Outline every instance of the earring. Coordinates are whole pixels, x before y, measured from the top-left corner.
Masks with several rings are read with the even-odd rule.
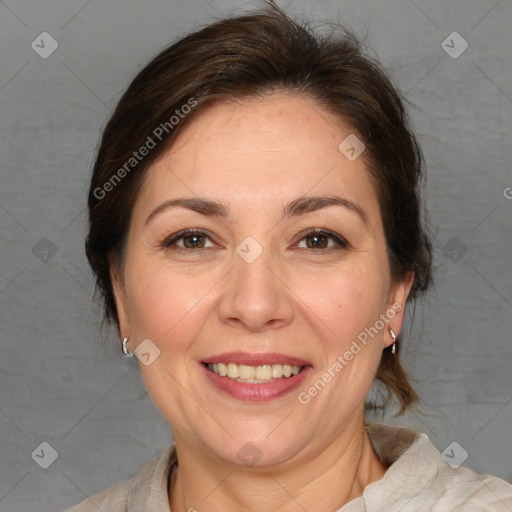
[[[130,337],[124,337],[122,343],[122,351],[125,356],[133,357],[133,353],[129,352],[127,348],[126,344],[129,338]]]
[[[397,336],[396,336],[395,332],[391,329],[389,331],[391,336],[393,340],[392,350],[392,354],[395,354],[396,352],[396,348],[395,344]]]

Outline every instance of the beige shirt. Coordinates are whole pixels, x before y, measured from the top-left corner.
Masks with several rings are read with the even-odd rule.
[[[480,475],[463,466],[455,468],[447,463],[426,435],[410,429],[375,423],[368,423],[367,430],[371,441],[378,456],[388,468],[383,478],[366,486],[362,495],[341,507],[336,512],[473,512],[512,512],[512,484],[491,475]],[[177,465],[175,445],[171,445],[147,463],[141,471],[131,479],[122,481],[63,512],[151,512],[169,512],[168,482],[172,469]]]

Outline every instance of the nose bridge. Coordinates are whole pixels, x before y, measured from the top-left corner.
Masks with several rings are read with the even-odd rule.
[[[290,321],[292,309],[286,288],[278,277],[279,270],[275,268],[275,260],[272,256],[270,247],[259,242],[256,237],[263,239],[264,234],[246,237],[236,248],[236,254],[233,259],[233,268],[229,278],[229,284],[225,290],[220,308],[220,313],[224,321],[235,322],[241,322],[247,328],[253,330],[260,329],[271,322],[273,325],[277,323],[282,324]]]
[[[236,282],[236,287],[235,291],[240,300],[245,291],[256,300],[269,299],[273,292],[276,284],[272,282],[273,273],[270,270],[272,266],[271,248],[267,242],[264,246],[263,235],[259,234],[258,238],[263,241],[261,243],[253,236],[247,236],[236,248],[237,257],[234,260],[234,267],[233,277]]]

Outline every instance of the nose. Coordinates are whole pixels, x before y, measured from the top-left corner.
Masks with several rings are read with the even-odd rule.
[[[283,327],[291,322],[293,315],[293,293],[287,285],[284,268],[273,261],[269,250],[263,250],[254,260],[243,253],[244,247],[241,243],[240,252],[234,256],[233,268],[226,276],[218,311],[222,321],[236,327],[254,332]],[[255,250],[253,245],[251,251]]]

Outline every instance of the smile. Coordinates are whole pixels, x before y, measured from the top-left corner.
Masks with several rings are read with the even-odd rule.
[[[291,355],[268,352],[264,353],[248,353],[239,351],[205,356],[198,366],[208,382],[224,395],[229,395],[236,400],[258,402],[273,400],[283,397],[299,387],[313,374],[313,366],[311,362]]]
[[[272,382],[277,379],[286,378],[299,374],[304,367],[285,364],[266,364],[255,366],[251,366],[242,364],[230,363],[219,363],[215,364],[207,363],[207,369],[218,375],[241,382],[259,384],[267,382]]]

